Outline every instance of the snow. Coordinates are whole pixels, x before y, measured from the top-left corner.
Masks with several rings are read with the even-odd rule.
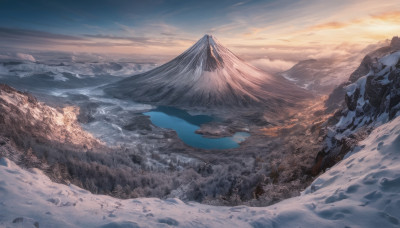
[[[342,116],[338,123],[337,122],[336,127],[338,127],[347,126],[353,122],[356,115],[355,111],[349,111],[346,115]]]
[[[281,102],[295,103],[307,97],[309,95],[303,90],[281,78],[276,77],[260,70],[250,65],[239,58],[221,44],[212,36],[206,35],[180,55],[161,66],[149,71],[111,84],[105,87],[105,93],[121,99],[131,99],[140,102],[166,105],[207,107],[216,106],[246,106],[250,104],[259,104],[265,102],[270,109],[274,103]]]
[[[49,140],[64,142],[70,140],[75,144],[85,145],[90,149],[95,141],[97,143],[102,143],[90,134],[83,130],[77,122],[77,115],[79,112],[79,108],[72,106],[68,106],[58,109],[44,105],[42,102],[29,102],[27,97],[24,93],[8,92],[2,90],[0,96],[0,106],[8,113],[16,113],[17,118],[24,118],[30,121],[28,125],[23,125],[22,128],[32,127],[45,122],[49,130],[52,129],[52,134],[46,131],[46,135]],[[18,107],[17,111],[13,110]]]
[[[388,96],[382,100],[387,100],[379,107],[374,107],[370,102],[370,98],[366,92],[367,88],[367,79],[373,79],[381,85],[377,87],[377,91],[384,86],[394,82],[393,80],[389,80],[390,71],[396,69],[396,65],[400,59],[400,51],[398,51],[387,55],[378,59],[379,64],[374,65],[367,74],[359,78],[353,83],[345,87],[346,94],[351,99],[356,99],[357,103],[356,104],[355,110],[351,111],[348,107],[347,110],[342,112],[342,116],[335,126],[336,134],[329,136],[325,139],[325,147],[328,151],[333,147],[331,141],[334,136],[338,141],[357,132],[364,127],[369,127],[373,128],[387,122],[389,118],[389,104],[392,97]],[[383,105],[387,106],[386,107],[385,111],[379,111],[379,108],[382,109]],[[355,94],[356,90],[360,93]]]
[[[391,54],[384,57],[380,58],[379,62],[387,66],[387,67],[391,67],[396,65],[398,62],[400,58],[400,51],[398,51],[396,52]]]
[[[172,199],[141,198],[122,200],[102,195],[95,195],[73,185],[65,185],[54,183],[40,171],[36,169],[24,170],[5,158],[0,158],[0,226],[11,227],[33,227],[37,225],[41,227],[166,227],[170,226],[183,227],[399,227],[400,221],[400,116],[376,129],[340,162],[315,180],[299,197],[289,199],[268,207],[259,208],[243,206],[231,207],[218,207]]]
[[[155,67],[157,65],[150,63],[138,63],[122,62],[118,63],[114,62],[89,62],[85,63],[77,62],[63,62],[56,64],[41,62],[36,62],[34,58],[29,55],[19,59],[25,60],[17,64],[8,64],[7,60],[5,61],[0,61],[0,74],[16,76],[21,78],[43,74],[53,77],[54,80],[65,81],[69,80],[65,76],[65,74],[69,74],[79,78],[86,76],[94,77],[100,75],[107,75],[125,77],[130,76],[147,71]]]

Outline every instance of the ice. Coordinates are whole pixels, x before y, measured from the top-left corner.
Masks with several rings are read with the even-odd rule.
[[[400,165],[398,161],[400,157],[400,116],[392,121],[381,126],[376,129],[338,164],[320,176],[298,197],[289,199],[268,207],[249,207],[245,206],[229,207],[221,207],[205,205],[193,202],[184,202],[178,199],[170,199],[142,198],[122,200],[103,195],[94,195],[73,185],[65,185],[54,183],[41,172],[24,170],[5,158],[0,159],[0,226],[11,227],[33,227],[37,225],[41,227],[163,227],[167,226],[184,227],[367,227],[399,227],[400,221]]]

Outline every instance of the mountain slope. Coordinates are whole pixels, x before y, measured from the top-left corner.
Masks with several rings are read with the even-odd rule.
[[[291,81],[295,84],[301,87],[318,95],[329,94],[333,88],[334,88],[347,79],[343,77],[350,74],[353,70],[353,66],[352,62],[347,60],[329,59],[307,59],[299,62],[290,69],[279,74],[283,77]]]
[[[400,50],[400,39],[394,37],[390,47],[382,48],[375,51],[366,56],[357,70],[351,74],[348,83],[339,88],[344,90],[344,97],[344,108],[339,111],[330,121],[334,124],[328,127],[328,132],[324,142],[323,148],[317,159],[317,165],[318,169],[324,169],[331,166],[339,160],[359,141],[365,138],[375,128],[391,120],[400,115]]]
[[[356,70],[350,74],[350,76],[347,81],[341,84],[336,88],[333,91],[329,96],[329,97],[325,103],[325,106],[331,111],[336,109],[342,105],[344,101],[343,97],[345,96],[346,91],[345,87],[355,82],[360,78],[364,76],[369,73],[371,69],[378,64],[378,60],[383,57],[400,50],[400,37],[393,37],[390,43],[390,45],[379,48],[373,51],[368,52],[368,53],[362,60],[360,64]]]
[[[41,102],[37,101],[35,97],[30,94],[18,91],[4,84],[0,84],[0,135],[14,140],[17,145],[29,147],[33,145],[31,141],[42,142],[48,142],[68,143],[79,148],[91,149],[103,144],[81,128],[77,121],[78,109],[74,107],[70,106],[58,109],[50,107]]]
[[[53,183],[38,169],[24,170],[5,158],[0,158],[0,212],[0,226],[11,227],[156,227],[174,226],[179,227],[332,227],[398,227],[400,223],[400,166],[398,162],[400,146],[400,116],[392,121],[374,130],[368,138],[360,143],[360,147],[354,151],[346,158],[334,167],[316,179],[300,196],[283,201],[268,207],[249,207],[245,206],[231,207],[220,207],[205,205],[193,202],[183,202],[178,199],[170,199],[142,198],[122,200],[102,195],[94,195],[71,184],[65,185]]]
[[[222,45],[212,36],[206,35],[195,44],[179,56],[167,63],[159,67],[142,74],[136,75],[105,87],[105,92],[117,98],[130,99],[141,102],[179,106],[245,106],[257,104],[262,104],[275,107],[287,104],[294,104],[309,96],[306,92],[282,78],[275,77],[267,74],[247,64]]]

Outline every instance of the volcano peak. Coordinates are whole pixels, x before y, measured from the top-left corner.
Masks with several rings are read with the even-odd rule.
[[[211,35],[206,34],[190,48],[181,55],[176,58],[182,58],[183,62],[191,62],[191,66],[195,68],[200,68],[204,71],[210,71],[208,72],[214,71],[218,69],[222,69],[224,66],[224,60],[222,56],[224,56],[227,49],[220,44],[219,45],[218,41]]]
[[[125,98],[129,97],[135,101],[177,106],[202,106],[206,107],[215,106],[244,106],[266,104],[269,106],[276,106],[282,103],[295,103],[306,97],[305,92],[282,78],[278,78],[270,75],[251,66],[239,58],[226,48],[213,36],[206,34],[192,46],[180,55],[166,64],[144,73],[120,81],[105,88],[105,92],[119,98]]]

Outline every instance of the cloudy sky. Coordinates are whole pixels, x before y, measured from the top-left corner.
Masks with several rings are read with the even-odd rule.
[[[340,55],[392,37],[400,34],[400,0],[247,0],[230,1],[226,0],[181,0],[100,0],[94,1],[82,0],[78,1],[42,0],[0,0],[0,49],[7,50],[83,52],[90,53],[131,55],[136,57],[155,56],[173,56],[182,52],[205,34],[211,34],[233,51],[246,59],[257,61],[275,61],[275,65],[291,63],[305,58],[319,58],[334,55]]]

